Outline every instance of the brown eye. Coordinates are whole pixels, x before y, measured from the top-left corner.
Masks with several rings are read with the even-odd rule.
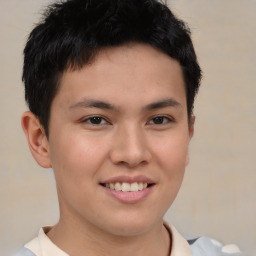
[[[165,116],[155,116],[157,117],[153,117],[149,122],[149,124],[161,125],[166,124],[170,122],[171,122],[173,121],[169,118]]]
[[[84,123],[86,123],[94,125],[104,125],[109,123],[102,117],[100,116],[90,116],[92,117],[87,118],[82,121]]]
[[[96,116],[97,117],[92,117],[89,119],[90,123],[95,124],[101,124],[103,118]]]

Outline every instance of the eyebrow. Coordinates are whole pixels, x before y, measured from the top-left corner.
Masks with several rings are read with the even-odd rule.
[[[117,107],[113,106],[113,105],[103,101],[90,99],[84,99],[76,103],[75,104],[70,106],[69,109],[78,108],[97,108],[111,110],[117,110]]]
[[[175,99],[169,98],[170,99],[165,99],[160,101],[154,102],[147,105],[142,109],[144,110],[152,110],[168,107],[182,107],[182,105],[177,101]]]
[[[91,99],[86,99],[86,98],[70,106],[69,109],[78,108],[95,108],[111,110],[118,111],[118,107],[104,101]],[[177,101],[175,99],[169,98],[170,99],[166,99],[159,101],[151,103],[143,107],[143,111],[146,111],[158,109],[168,107],[182,107],[182,105]]]

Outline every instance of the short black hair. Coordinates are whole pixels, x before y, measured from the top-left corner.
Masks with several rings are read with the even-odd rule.
[[[184,79],[186,87],[186,96],[188,117],[189,121],[193,112],[194,99],[199,87],[201,78],[201,72],[193,46],[190,35],[190,30],[184,22],[178,19],[164,3],[156,0],[68,0],[55,3],[47,7],[40,22],[35,27],[30,34],[24,50],[23,81],[25,85],[25,98],[31,112],[35,114],[44,128],[48,137],[48,127],[51,104],[58,90],[61,77],[63,73],[68,69],[76,70],[80,69],[90,61],[92,61],[95,55],[104,48],[118,46],[133,42],[144,43],[158,49],[178,61],[182,67]]]

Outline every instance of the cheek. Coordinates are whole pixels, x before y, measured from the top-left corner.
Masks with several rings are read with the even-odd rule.
[[[154,153],[158,162],[159,165],[165,170],[173,174],[183,172],[187,162],[188,148],[188,140],[187,136],[177,135],[175,136],[170,136],[161,141],[159,140],[154,142]]]
[[[80,183],[85,180],[83,177],[95,176],[102,163],[102,162],[106,155],[107,150],[105,144],[99,141],[98,137],[89,135],[84,133],[78,133],[69,131],[61,133],[53,139],[51,149],[51,156],[53,168],[56,174],[56,176],[59,175],[67,177],[68,175],[68,179],[72,180],[76,183]]]
[[[51,150],[52,164],[54,171],[60,204],[70,206],[74,209],[80,209],[79,205],[87,205],[91,203],[91,198],[97,191],[97,186],[94,185],[98,183],[98,178],[100,174],[101,167],[106,156],[106,146],[98,141],[100,139],[92,136],[87,136],[83,133],[78,134],[74,132],[72,133],[63,132],[54,138],[51,145]]]
[[[189,143],[188,137],[185,132],[183,133],[178,133],[178,132],[170,136],[166,136],[165,140],[156,142],[154,143],[156,159],[157,159],[157,164],[160,170],[160,180],[162,181],[161,192],[164,196],[162,198],[166,205],[171,205],[175,198],[181,186],[184,175],[186,165],[188,148],[188,141]]]
[[[161,170],[160,177],[162,184],[160,188],[163,195],[162,198],[163,204],[169,206],[165,210],[172,204],[179,190],[182,183],[186,166],[187,159],[188,145],[188,140],[186,136],[174,136],[165,140],[165,142],[160,144],[154,144],[156,149],[155,154],[157,154],[156,158],[158,162],[157,163]]]

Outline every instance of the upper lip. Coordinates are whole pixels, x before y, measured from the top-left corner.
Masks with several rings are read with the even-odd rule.
[[[139,182],[146,183],[150,184],[155,183],[153,180],[143,175],[133,176],[127,176],[121,175],[123,176],[118,176],[105,180],[99,183],[106,184],[119,182],[123,183],[124,182],[130,183]]]

